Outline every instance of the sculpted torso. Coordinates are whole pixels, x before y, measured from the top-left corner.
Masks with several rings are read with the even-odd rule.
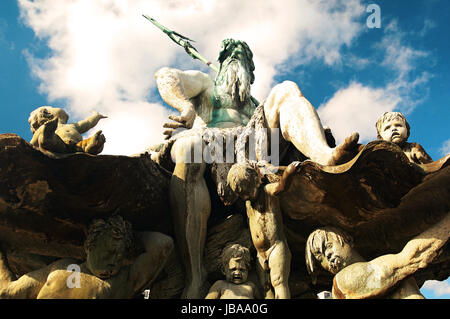
[[[216,86],[215,89],[210,98],[211,106],[207,107],[212,107],[211,118],[208,124],[208,127],[214,127],[223,128],[241,126],[245,126],[249,121],[254,111],[255,106],[251,100],[249,100],[241,104],[237,104],[236,102],[232,100],[229,94],[225,93],[220,93]]]
[[[255,247],[259,253],[264,255],[266,259],[270,253],[270,249],[278,242],[283,240],[282,236],[282,231],[279,230],[283,227],[279,210],[278,198],[267,194],[265,190],[261,190],[260,193],[255,201],[247,201],[246,203],[249,220],[252,239]]]
[[[77,128],[74,124],[63,124],[59,123],[57,128],[55,132],[66,144],[75,144],[79,142],[83,139]]]
[[[195,110],[198,115],[194,122],[193,128],[210,127],[227,128],[246,125],[250,119],[256,106],[250,101],[242,105],[236,105],[227,94],[220,94],[215,89],[213,81],[209,77],[208,75],[204,74],[204,80],[206,89],[196,96],[190,99],[195,108]],[[191,84],[193,83],[188,81],[187,84]]]
[[[221,280],[215,283],[217,286],[219,291],[220,299],[254,299],[255,293],[255,288],[254,284],[249,282],[237,285],[238,284],[231,283],[225,280]]]
[[[46,282],[41,289],[37,297],[39,299],[53,298],[74,299],[92,299],[115,298],[119,298],[122,296],[117,296],[112,294],[113,291],[117,292],[127,290],[125,286],[127,274],[126,267],[120,271],[118,275],[106,280],[101,279],[90,273],[85,264],[81,264],[80,281],[80,288],[68,288],[67,282],[73,282],[70,277],[74,273],[67,271],[67,267],[71,264],[67,263],[68,264],[63,264],[49,274]],[[120,284],[124,288],[117,289]],[[125,293],[122,297],[126,298]]]
[[[208,74],[198,71],[182,71],[166,67],[159,70],[156,75],[159,91],[163,100],[181,113],[180,117],[186,120],[185,128],[194,128],[211,127],[226,128],[246,125],[250,119],[256,106],[249,96],[242,102],[233,99],[229,92],[219,84],[215,84]]]

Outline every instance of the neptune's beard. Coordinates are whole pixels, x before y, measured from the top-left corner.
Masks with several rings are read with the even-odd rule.
[[[232,101],[234,101],[237,105],[241,105],[245,102],[251,97],[250,92],[251,85],[250,74],[246,67],[244,63],[239,60],[233,59],[228,60],[230,61],[225,61],[223,65],[222,64],[221,74],[218,75],[218,80],[216,83],[221,94],[226,94],[230,96]]]

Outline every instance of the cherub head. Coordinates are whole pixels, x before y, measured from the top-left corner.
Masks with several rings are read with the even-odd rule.
[[[307,240],[305,254],[308,273],[314,275],[316,270],[317,263],[321,265],[323,269],[327,270],[333,274],[337,274],[341,270],[350,264],[352,257],[353,238],[341,230],[331,227],[325,227],[317,229],[309,235]]]
[[[226,277],[226,281],[236,284],[241,284],[247,282],[248,275],[250,268],[250,264],[251,258],[249,249],[241,245],[237,244],[231,244],[224,248],[221,258],[221,265],[222,271]]]
[[[257,198],[260,188],[262,184],[261,175],[257,166],[249,163],[238,163],[233,165],[228,173],[227,182],[233,191],[244,200],[253,200]]]
[[[122,217],[117,215],[109,218],[107,220],[99,219],[93,221],[90,226],[85,244],[85,249],[87,256],[86,264],[90,271],[99,278],[106,279],[116,275],[119,271],[132,242],[132,233],[131,224],[123,219]]]
[[[31,112],[28,121],[30,125],[30,128],[33,134],[38,128],[47,122],[54,119],[58,117],[59,123],[63,124],[67,123],[69,117],[67,113],[63,109],[59,108],[55,108],[50,106],[43,106],[38,108]]]
[[[406,119],[401,112],[385,112],[378,120],[376,124],[377,131],[378,135],[377,138],[380,139],[398,144],[406,142],[409,137],[410,133],[410,127]]]

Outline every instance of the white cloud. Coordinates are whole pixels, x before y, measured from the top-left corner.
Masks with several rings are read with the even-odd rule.
[[[108,114],[108,118],[113,119],[120,119],[120,121],[114,121],[102,120],[103,124],[97,126],[104,131],[107,141],[105,147],[108,145],[108,154],[124,154],[129,155],[141,152],[149,147],[150,145],[158,143],[163,140],[163,133],[162,124],[167,120],[168,110],[159,105],[146,102],[120,102],[118,101],[115,108],[110,110]],[[158,125],[154,127],[148,127],[153,124]],[[97,130],[96,126],[91,133]]]
[[[408,46],[402,45],[401,40],[398,35],[395,36],[388,36],[383,39],[382,45],[386,50],[386,55],[383,64],[389,66],[394,69],[398,71],[400,77],[405,77],[414,67],[414,61],[419,58],[428,56],[426,52],[414,49]]]
[[[445,281],[442,281],[430,280],[425,282],[421,288],[421,289],[425,289],[433,291],[434,295],[438,297],[441,296],[446,295],[450,296],[450,284],[449,280]]]
[[[440,151],[441,155],[446,156],[444,155],[450,154],[450,139],[449,139],[445,141],[439,151]]]
[[[359,83],[354,82],[347,87],[336,92],[334,96],[324,105],[320,106],[318,110],[319,115],[324,125],[330,126],[337,142],[341,142],[353,132],[359,132],[360,136],[360,140],[365,141],[376,139],[376,133],[375,124],[377,120],[384,112],[394,110],[399,101],[399,97],[390,95],[385,89],[374,89],[363,85]]]
[[[392,75],[392,79],[383,86],[375,88],[356,82],[352,82],[346,87],[339,90],[326,102],[319,107],[318,112],[323,122],[330,127],[338,143],[342,142],[349,134],[355,131],[360,133],[360,139],[364,143],[377,138],[375,124],[378,118],[385,112],[396,110],[402,112],[406,115],[413,111],[415,107],[424,101],[427,97],[428,92],[425,85],[433,75],[426,72],[417,72],[416,67],[420,60],[429,56],[428,52],[417,50],[403,42],[405,34],[399,28],[394,19],[384,30],[385,34],[382,39],[374,48],[382,53],[383,57],[379,64],[385,68]],[[371,63],[377,63],[376,59]]]
[[[424,21],[424,25],[422,29],[418,32],[418,35],[422,37],[426,36],[429,31],[437,27],[439,25],[433,21],[429,19],[425,19]]]
[[[6,49],[10,50],[14,50],[15,48],[14,42],[8,40],[6,36],[7,33],[8,35],[8,24],[6,20],[2,18],[0,18],[0,47],[2,47],[2,50],[6,48]]]
[[[350,46],[361,30],[364,19],[360,19],[364,12],[359,0],[338,0],[313,2],[305,0],[268,0],[257,4],[253,1],[232,0],[228,1],[194,0],[189,1],[173,0],[109,0],[99,1],[77,0],[70,1],[50,0],[18,0],[23,21],[30,27],[40,39],[46,41],[51,51],[50,57],[39,58],[28,52],[27,57],[33,72],[41,81],[41,91],[47,94],[51,103],[66,100],[73,120],[86,116],[93,109],[108,115],[108,119],[102,120],[97,128],[103,130],[107,138],[104,153],[115,154],[129,154],[138,152],[161,139],[162,125],[168,112],[158,101],[155,91],[154,73],[162,66],[171,66],[208,70],[198,62],[192,61],[183,51],[141,15],[148,14],[163,24],[197,41],[195,45],[200,52],[214,62],[217,56],[221,40],[230,37],[246,40],[254,53],[256,81],[252,89],[253,95],[260,100],[264,99],[272,85],[273,77],[285,67],[284,62],[289,61],[289,67],[315,59],[331,65],[341,62],[341,47]]]
[[[395,19],[386,28],[384,37],[378,46],[380,49],[385,51],[385,55],[381,65],[393,71],[394,80],[387,85],[386,89],[396,94],[402,98],[398,107],[401,112],[410,113],[416,106],[424,101],[427,97],[428,91],[423,87],[430,79],[433,76],[427,72],[421,72],[417,70],[417,65],[424,60],[430,58],[430,53],[425,51],[419,50],[405,43],[405,38],[407,34],[399,29]]]

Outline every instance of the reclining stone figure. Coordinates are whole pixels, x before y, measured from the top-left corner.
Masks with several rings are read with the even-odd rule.
[[[444,246],[450,235],[450,212],[444,218],[424,232],[411,239],[399,253],[380,256],[370,261],[364,260],[352,247],[352,238],[344,232],[338,229],[330,227],[326,228],[320,228],[311,233],[308,238],[305,252],[307,269],[310,274],[314,276],[319,265],[324,269],[334,274],[332,290],[333,299],[355,299],[378,298],[401,299],[424,299],[413,276],[416,271],[429,265],[437,255],[440,248]]]
[[[155,232],[142,232],[137,235],[144,246],[145,252],[136,257],[131,265],[122,265],[132,243],[132,234],[131,225],[119,216],[114,216],[105,221],[101,219],[93,221],[89,228],[85,246],[87,257],[86,261],[79,265],[74,260],[63,259],[56,261],[45,267],[31,272],[16,279],[14,274],[10,271],[5,254],[0,250],[0,298],[39,299],[93,299],[132,298],[138,295],[153,282],[164,266],[173,248],[173,241],[169,236]]]
[[[91,138],[83,139],[81,135],[97,125],[100,120],[107,117],[96,112],[87,118],[81,121],[74,123],[67,123],[69,116],[63,109],[49,106],[42,106],[30,113],[29,120],[30,128],[33,134],[30,144],[44,152],[48,151],[52,153],[63,154],[82,152],[96,155],[102,152],[106,140],[101,130],[97,131]]]

